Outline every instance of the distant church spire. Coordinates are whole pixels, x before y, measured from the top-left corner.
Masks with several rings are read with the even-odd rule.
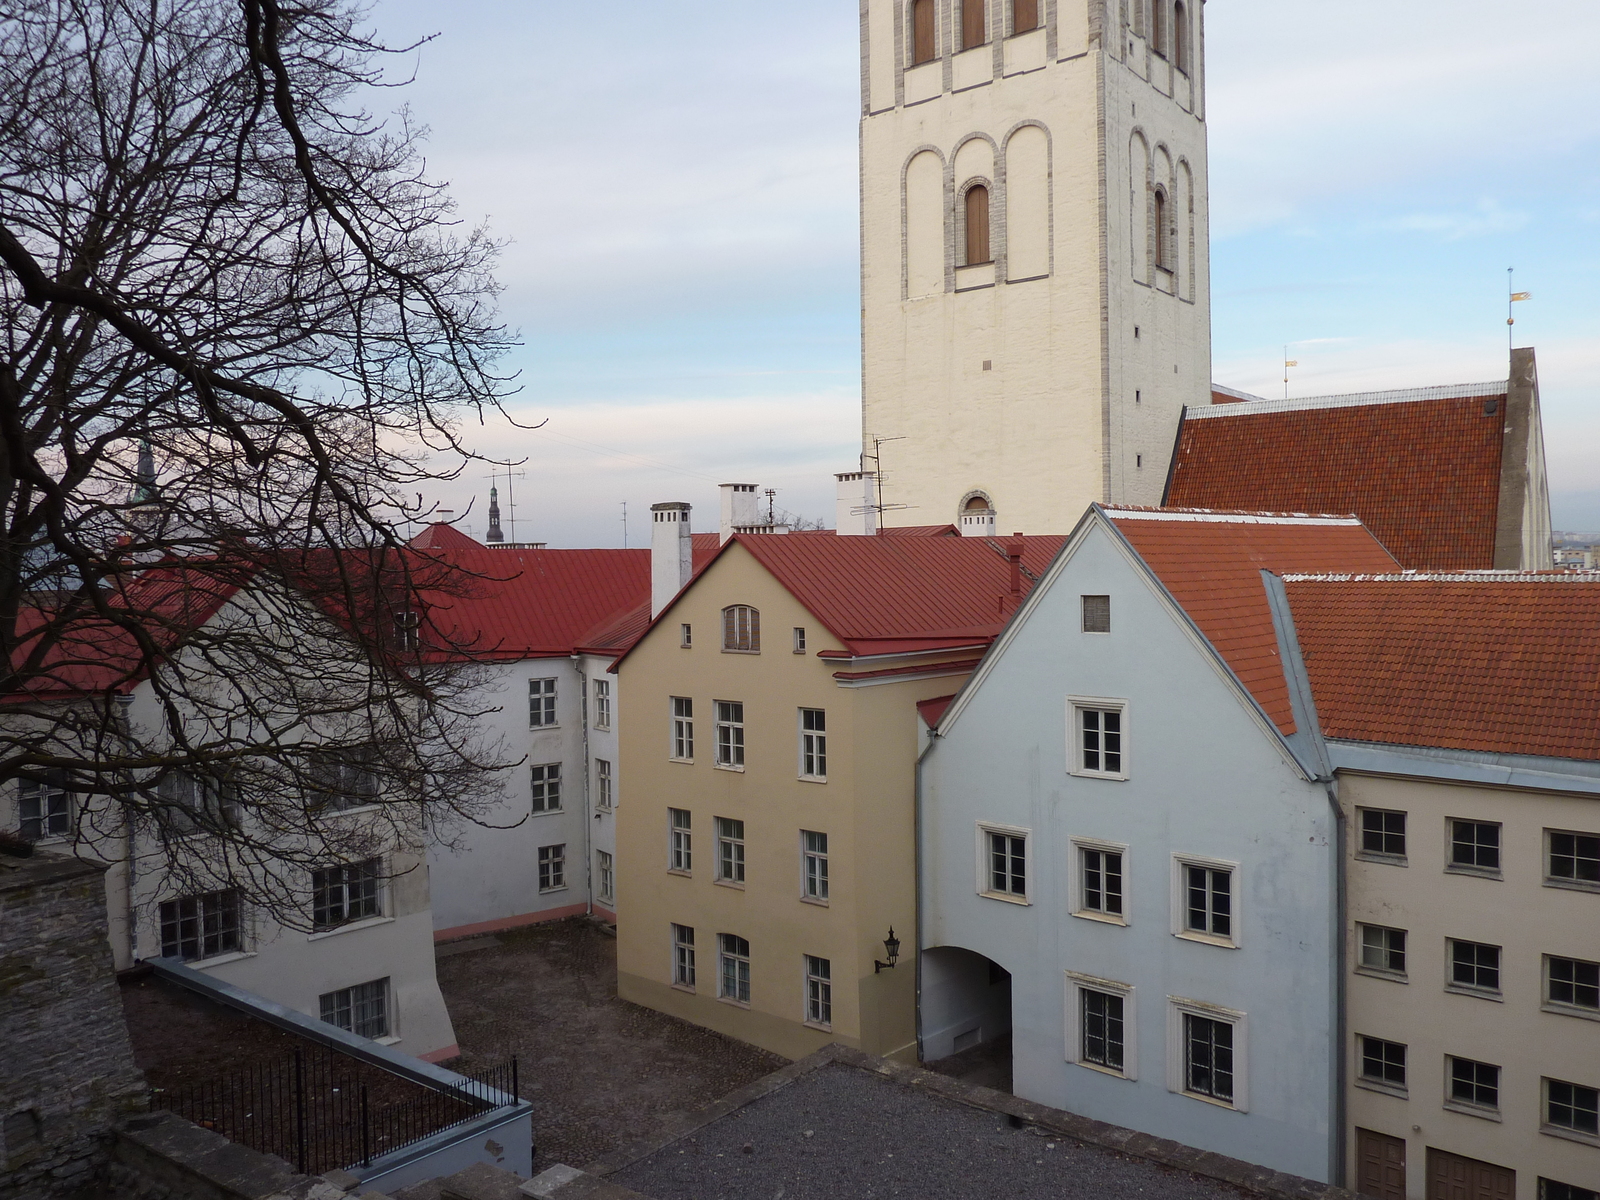
[[[150,442],[146,439],[140,440],[135,484],[130,493],[130,502],[135,505],[152,504],[157,498],[157,478],[153,458],[153,452]]]
[[[502,531],[497,488],[492,484],[489,501],[487,542],[492,543],[499,543],[504,542],[504,535]]]

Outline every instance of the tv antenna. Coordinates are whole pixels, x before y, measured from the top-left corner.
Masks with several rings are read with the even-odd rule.
[[[865,462],[869,459],[874,462],[874,479],[877,499],[876,503],[851,510],[854,515],[862,515],[868,512],[876,512],[879,516],[888,511],[907,510],[915,506],[903,504],[887,504],[884,500],[884,475],[882,469],[881,447],[884,443],[907,439],[903,436],[889,438],[873,438],[873,454],[862,454],[861,459],[863,471]]]
[[[621,501],[622,514],[621,519],[623,530],[623,548],[628,549],[628,526],[627,501]]]
[[[515,504],[512,483],[513,478],[527,479],[527,470],[513,470],[508,468],[503,474],[507,484],[507,499],[506,508],[509,531],[509,542],[515,544],[517,540],[515,532]],[[501,477],[502,473],[495,471],[488,477],[493,485]]]

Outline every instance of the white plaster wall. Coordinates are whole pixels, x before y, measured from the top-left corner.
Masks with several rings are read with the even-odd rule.
[[[604,680],[610,683],[612,713],[610,729],[600,729],[593,724],[594,709],[591,701],[589,729],[590,814],[587,827],[590,831],[591,889],[597,910],[615,915],[615,895],[608,898],[601,894],[597,855],[602,851],[611,855],[614,871],[616,862],[616,826],[622,801],[618,729],[621,718],[619,677],[609,672],[612,657],[583,656],[582,668],[589,680]],[[595,764],[600,759],[611,764],[613,809],[605,812],[599,808],[597,768]]]
[[[923,768],[923,947],[961,946],[990,957],[1012,973],[1015,1092],[1029,1099],[1318,1180],[1331,1177],[1335,969],[1333,831],[1322,787],[1305,782],[1101,528],[1094,527],[950,728],[928,753]],[[1247,1114],[1167,1091],[1168,996],[1188,997],[1248,1013]],[[1137,1081],[1122,1080],[1067,1061],[1066,970],[1135,985]],[[1173,935],[1171,883],[1174,851],[1237,862],[1238,949],[1196,943]],[[1128,781],[1088,779],[1066,774],[1068,694],[1128,700]],[[1128,844],[1126,928],[1071,916],[1074,835]],[[977,895],[976,840],[979,819],[1030,829],[1031,902],[1026,908]],[[1082,594],[1112,596],[1112,634],[1081,634]]]

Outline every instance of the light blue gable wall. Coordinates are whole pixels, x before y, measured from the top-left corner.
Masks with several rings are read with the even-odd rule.
[[[1334,1090],[1330,1065],[1336,972],[1334,823],[1324,789],[1294,767],[1102,526],[1091,526],[1054,585],[1047,590],[923,764],[924,947],[959,946],[987,955],[1012,973],[1015,1093],[1070,1111],[1319,1180],[1329,1179]],[[1240,1113],[1168,1091],[1168,996],[1196,999],[1247,1013],[1248,1113]],[[1117,1079],[1067,1061],[1065,970],[1135,985],[1138,1081]],[[1180,940],[1172,931],[1172,855],[1177,852],[1239,862],[1237,950]],[[1128,781],[1088,779],[1067,774],[1067,695],[1127,699]],[[1071,917],[1070,840],[1074,835],[1127,843],[1127,928]],[[977,895],[977,822],[992,821],[1031,829],[1031,905],[1025,908]],[[1111,595],[1112,634],[1081,633],[1082,594]]]

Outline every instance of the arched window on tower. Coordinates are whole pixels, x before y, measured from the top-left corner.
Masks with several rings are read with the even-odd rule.
[[[1187,7],[1182,0],[1178,0],[1173,9],[1173,62],[1177,70],[1185,74],[1190,74],[1190,36]]]
[[[1170,0],[1152,0],[1150,41],[1151,49],[1158,55],[1165,56],[1167,52],[1167,6]]]
[[[932,61],[937,57],[935,0],[912,0],[912,43],[913,47],[912,62],[916,65]]]
[[[962,49],[966,50],[981,46],[987,42],[986,0],[962,0]]]
[[[1168,246],[1168,200],[1165,191],[1160,188],[1155,188],[1153,200],[1154,232],[1153,259],[1154,265],[1159,269],[1171,272],[1173,267]]]
[[[1012,0],[1012,34],[1018,34],[1039,28],[1039,0]]]
[[[965,265],[969,266],[989,263],[992,259],[990,241],[990,199],[988,187],[978,184],[968,189],[964,198],[965,210]]]

